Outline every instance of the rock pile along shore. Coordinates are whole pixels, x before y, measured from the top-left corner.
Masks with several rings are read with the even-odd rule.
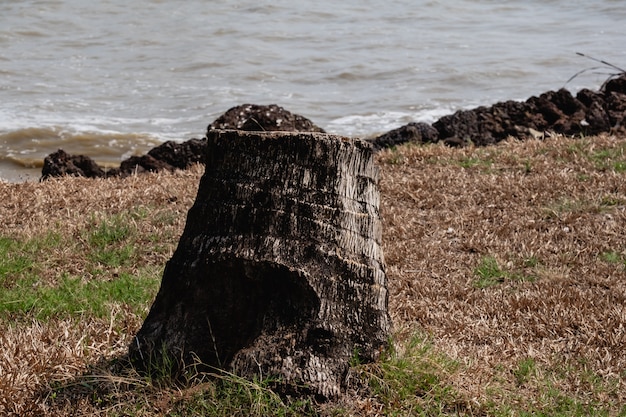
[[[523,140],[529,138],[541,138],[547,132],[569,135],[592,135],[603,133],[626,134],[626,74],[622,73],[610,79],[597,91],[583,89],[574,96],[567,90],[549,91],[524,101],[507,101],[497,103],[489,107],[483,106],[468,110],[461,110],[441,118],[431,125],[424,123],[410,123],[369,140],[374,148],[378,150],[409,142],[422,143],[443,142],[450,146],[464,146],[471,144],[478,146],[491,145],[511,137]],[[87,155],[71,155],[61,150],[48,155],[44,161],[41,179],[70,175],[94,178],[132,175],[138,173],[180,169],[185,169],[197,163],[203,163],[207,139],[193,139],[183,142],[168,141],[154,148],[144,155],[131,157],[123,161],[118,168],[105,170]],[[269,105],[244,104],[230,109],[208,126],[207,131],[223,129],[259,131],[324,132],[322,128],[303,116],[292,113],[275,104]]]

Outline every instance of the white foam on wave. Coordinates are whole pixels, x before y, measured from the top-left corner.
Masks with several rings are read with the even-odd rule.
[[[5,131],[5,132],[12,131],[24,128],[27,126],[23,126],[23,119],[17,117],[17,115],[8,112],[0,108],[0,132]]]
[[[58,132],[60,136],[67,135],[71,136],[83,134],[91,134],[106,137],[107,135],[112,136],[129,135],[148,136],[157,141],[163,142],[169,140],[182,141],[203,135],[202,128],[197,132],[192,131],[188,128],[193,124],[201,127],[196,119],[192,122],[185,118],[138,118],[116,117],[103,117],[88,115],[69,114],[65,115],[45,113],[19,118],[12,114],[0,109],[0,134],[34,128],[43,129],[48,129]]]
[[[455,111],[451,108],[435,107],[437,108],[422,109],[404,112],[398,111],[386,111],[364,114],[358,114],[341,117],[331,120],[326,127],[327,132],[352,137],[362,137],[367,138],[376,136],[397,128],[412,122],[421,122],[431,124],[438,120],[442,116],[450,114]]]

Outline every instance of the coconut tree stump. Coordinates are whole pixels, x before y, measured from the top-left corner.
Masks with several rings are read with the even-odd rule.
[[[165,357],[176,360],[178,366],[198,361],[207,366],[225,369],[245,377],[275,377],[285,392],[304,392],[328,398],[338,395],[343,387],[350,361],[356,354],[361,361],[374,361],[386,342],[391,325],[387,307],[388,293],[381,242],[381,221],[379,215],[378,169],[374,164],[372,150],[366,142],[318,133],[250,132],[218,130],[209,132],[205,171],[178,247],[166,266],[159,292],[143,325],[130,348],[131,359],[140,367],[148,367]]]

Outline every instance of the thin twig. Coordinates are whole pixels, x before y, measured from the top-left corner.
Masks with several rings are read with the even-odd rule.
[[[626,74],[626,70],[619,67],[604,60],[598,59],[582,53],[580,52],[576,52],[577,55],[584,57],[591,60],[603,64],[604,66],[620,71],[617,73],[607,73],[608,77],[603,83],[600,88],[602,91],[606,85],[610,80],[623,74]],[[565,82],[564,86],[566,85],[581,74],[586,72],[600,69],[605,67],[599,66],[587,68],[581,70],[577,72]]]
[[[577,55],[584,57],[603,64],[610,67],[620,71],[620,73],[626,73],[626,70],[623,69],[619,67],[604,60],[601,60],[579,52],[576,52]]]
[[[221,360],[220,360],[215,338],[213,333],[211,324],[209,319],[207,316],[207,322],[209,327],[210,335],[212,340],[215,353],[218,364],[220,367],[221,369],[222,365]]]

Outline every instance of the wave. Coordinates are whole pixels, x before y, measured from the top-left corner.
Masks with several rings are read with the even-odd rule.
[[[46,127],[28,127],[0,133],[0,161],[13,164],[17,167],[29,168],[42,166],[44,157],[58,149],[62,149],[71,154],[83,154],[88,155],[104,166],[118,164],[122,160],[130,156],[142,154],[164,141],[150,134],[140,133],[127,133],[108,131],[74,130],[56,126],[48,126]]]
[[[427,109],[417,109],[405,112],[390,111],[386,111],[364,114],[357,114],[345,116],[333,119],[325,126],[325,130],[329,132],[351,137],[372,138],[412,122],[421,122],[431,124],[443,116],[454,112],[454,108],[440,107]]]

